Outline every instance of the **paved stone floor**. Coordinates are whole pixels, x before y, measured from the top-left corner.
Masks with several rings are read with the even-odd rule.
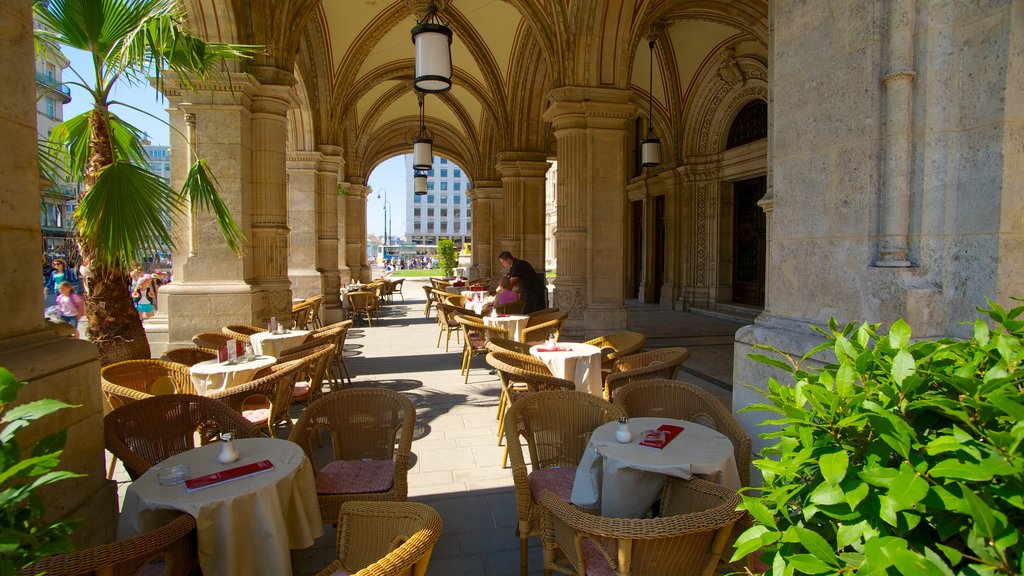
[[[417,429],[413,446],[414,457],[409,472],[409,498],[435,506],[443,519],[443,534],[435,549],[428,574],[440,576],[499,576],[519,574],[518,539],[515,534],[516,517],[511,472],[500,465],[501,450],[496,443],[497,423],[495,413],[499,391],[497,376],[489,375],[483,356],[475,359],[466,385],[459,371],[461,346],[453,340],[449,351],[435,347],[438,332],[433,312],[430,318],[423,317],[423,292],[418,281],[406,280],[405,299],[388,306],[372,328],[360,323],[350,331],[344,353],[356,386],[384,386],[406,394],[417,407]],[[648,305],[629,302],[629,328],[648,334],[648,348],[685,345],[693,352],[679,378],[701,385],[731,406],[732,338],[740,324],[681,312],[667,312]],[[314,574],[334,557],[334,531],[330,526],[313,548],[298,552],[297,574]],[[543,573],[540,544],[532,541],[529,555],[530,575]]]

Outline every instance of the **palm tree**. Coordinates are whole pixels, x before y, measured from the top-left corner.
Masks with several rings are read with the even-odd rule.
[[[87,71],[71,70],[78,80],[69,82],[87,91],[94,102],[92,110],[67,120],[56,127],[42,149],[81,190],[72,228],[83,259],[91,263],[86,308],[89,338],[99,346],[101,364],[150,356],[148,341],[130,295],[128,272],[131,263],[174,243],[164,216],[180,217],[189,203],[193,209],[213,213],[229,246],[238,253],[245,238],[215,189],[215,181],[203,159],[191,166],[181,191],[175,191],[149,170],[142,142],[145,134],[113,113],[117,106],[134,108],[112,99],[112,91],[118,80],[141,83],[152,77],[159,90],[167,73],[173,73],[189,86],[191,79],[206,77],[227,60],[243,59],[257,52],[256,47],[204,42],[190,33],[186,26],[186,15],[178,0],[36,0],[34,6],[38,26],[35,34],[37,51],[56,51],[61,43],[90,53],[93,67]]]

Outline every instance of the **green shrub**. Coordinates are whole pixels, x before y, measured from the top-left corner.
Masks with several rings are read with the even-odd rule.
[[[440,240],[437,245],[438,255],[439,260],[438,263],[444,277],[451,277],[453,270],[458,264],[458,260],[457,251],[455,247],[454,242],[450,239],[445,238]]]
[[[46,399],[10,407],[24,383],[18,382],[8,370],[0,367],[0,431],[0,529],[0,574],[13,574],[26,565],[44,556],[71,551],[72,547],[68,536],[78,523],[74,521],[50,522],[44,519],[44,505],[38,494],[38,488],[80,475],[69,472],[56,470],[66,439],[66,431],[51,434],[38,442],[26,456],[13,437],[17,432],[27,427],[33,421],[69,406],[61,401]]]
[[[782,427],[762,436],[776,441],[755,464],[765,478],[759,495],[745,495],[743,505],[756,521],[737,541],[737,558],[759,549],[774,575],[804,574],[1005,575],[1023,573],[1021,527],[1024,523],[1024,458],[1020,455],[1024,436],[1024,380],[1023,305],[1008,312],[990,302],[991,308],[982,310],[995,323],[992,331],[982,318],[975,321],[973,339],[911,342],[911,328],[900,319],[882,336],[876,324],[838,326],[833,319],[828,331],[819,330],[828,340],[797,361],[775,350],[771,356],[754,354],[752,358],[790,373],[794,382],[768,381],[767,402],[746,408],[778,415],[765,423]],[[817,370],[803,367],[809,357],[830,348],[838,361]]]

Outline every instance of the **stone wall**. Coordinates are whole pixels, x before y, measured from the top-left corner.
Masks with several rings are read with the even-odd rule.
[[[800,0],[779,0],[772,3],[770,145],[768,284],[766,308],[755,324],[736,333],[734,408],[739,409],[761,397],[746,385],[763,388],[770,371],[745,359],[754,344],[768,344],[798,356],[818,342],[806,324],[825,324],[831,315],[843,322],[864,320],[888,324],[903,316],[914,328],[916,337],[965,336],[976,309],[989,296],[1007,305],[1011,296],[1024,296],[1024,215],[1021,170],[1024,163],[1024,90],[1022,86],[1024,5],[1019,2],[960,3],[949,0],[893,0],[853,3],[831,12]],[[757,414],[739,415],[752,437],[760,433]],[[904,258],[895,257],[902,238]]]

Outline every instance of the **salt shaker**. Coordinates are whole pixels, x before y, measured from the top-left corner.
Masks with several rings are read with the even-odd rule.
[[[554,333],[552,332],[548,332],[546,340],[546,344],[549,349],[553,349],[554,348],[556,343]]]
[[[228,464],[237,461],[239,457],[239,454],[233,444],[233,433],[223,433],[220,435],[221,443],[221,450],[218,456],[218,461],[222,464]]]
[[[620,443],[629,443],[632,439],[632,435],[629,429],[629,418],[624,416],[618,419],[618,426],[615,434],[616,440]]]

